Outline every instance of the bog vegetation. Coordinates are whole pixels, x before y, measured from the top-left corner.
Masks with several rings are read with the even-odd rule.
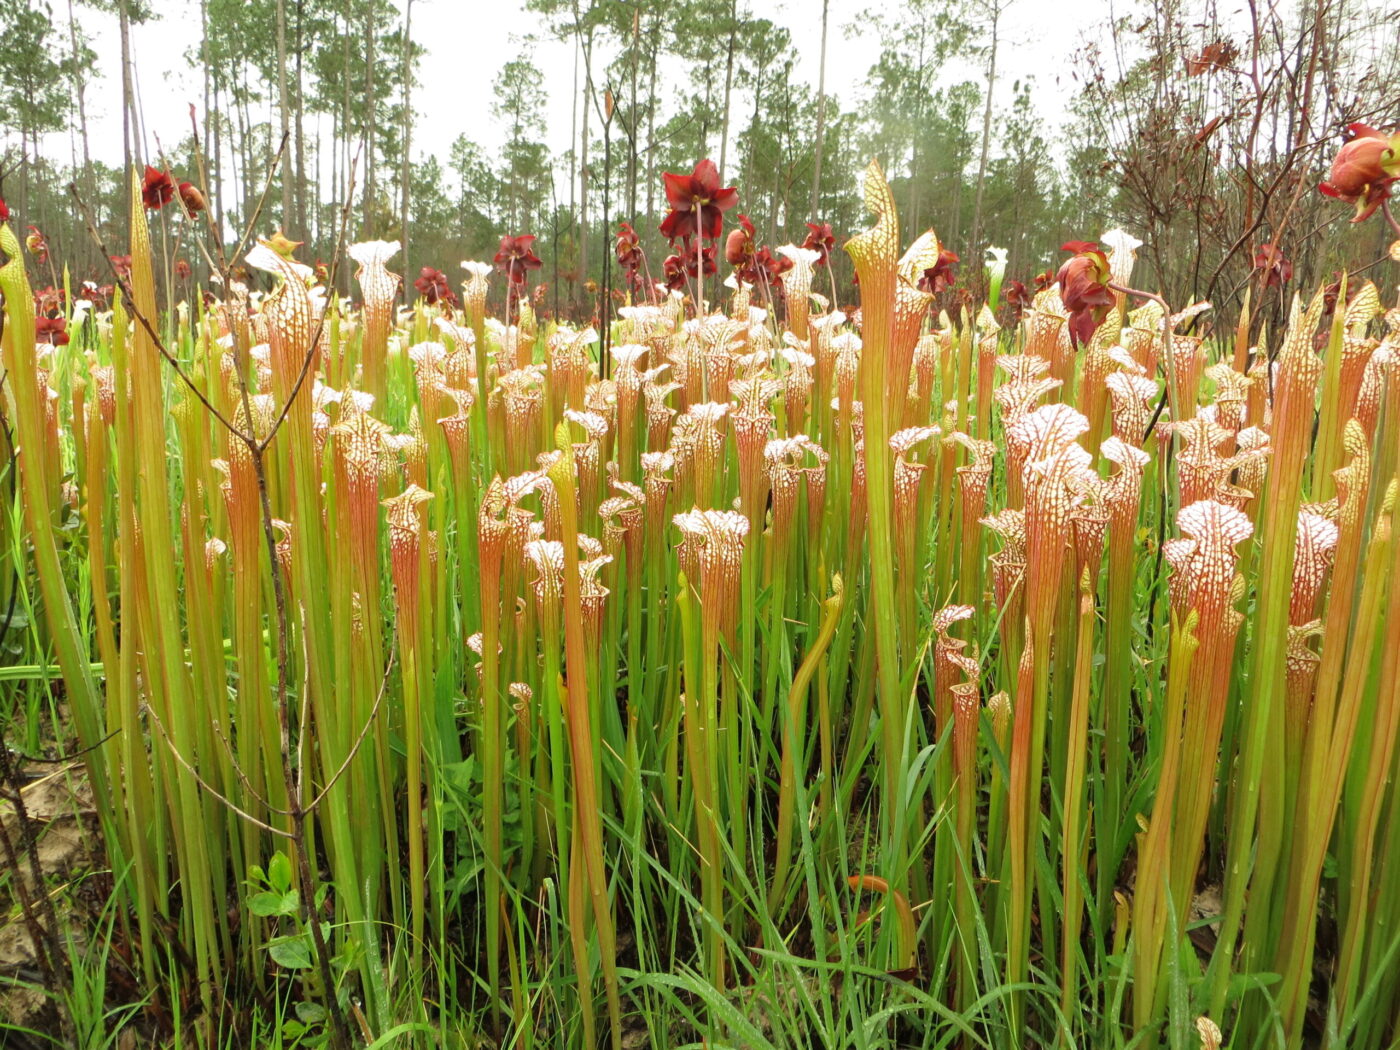
[[[829,145],[786,169],[812,175],[805,236],[778,244],[807,194],[773,184],[751,127],[737,186],[709,158],[644,170],[641,99],[602,82],[644,61],[639,3],[632,44],[583,94],[608,136],[601,212],[545,205],[541,183],[496,181],[456,217],[473,258],[442,272],[448,237],[424,238],[405,163],[397,241],[350,241],[350,228],[394,228],[373,109],[345,133],[338,202],[307,219],[298,132],[282,136],[263,181],[220,173],[220,146],[199,141],[111,177],[76,162],[62,207],[28,160],[17,223],[0,200],[0,1043],[18,1046],[1149,1048],[1386,1050],[1400,1038],[1400,551],[1392,526],[1400,480],[1399,135],[1373,72],[1323,46],[1357,27],[1326,5],[1292,37],[1278,12],[1257,13],[1248,48],[1215,38],[1190,51],[1185,90],[1150,62],[1117,86],[1097,80],[1113,210],[1146,238],[1097,225],[1087,185],[1000,182],[984,148],[970,219],[959,205],[971,152],[936,186],[930,112],[910,117],[911,140],[861,140],[835,117]],[[625,32],[590,6],[565,20],[584,48]],[[1011,223],[988,192],[1013,186],[1045,209]],[[916,2],[890,53],[941,24]],[[314,243],[253,234],[271,210]],[[1320,134],[1356,84],[1342,145]],[[850,160],[861,145],[899,160],[895,174]],[[282,56],[282,126],[300,114]],[[1229,119],[1193,132],[1189,121],[1219,102]],[[1180,40],[1170,11],[1159,59]],[[763,120],[783,107],[754,87]]]
[[[895,203],[877,163],[862,180],[873,224],[843,244],[859,278],[859,307],[848,317],[824,293],[835,237],[815,223],[803,247],[758,248],[746,218],[722,235],[738,196],[708,160],[667,179],[665,282],[649,286],[635,233],[623,227],[614,253],[635,294],[603,331],[540,320],[531,305],[532,237],[505,236],[492,265],[467,261],[460,302],[438,273],[398,308],[393,243],[355,243],[359,300],[331,294],[285,238],[260,241],[241,260],[270,281],[259,293],[224,266],[225,293],[159,311],[147,212],[207,219],[201,192],[153,167],[131,181],[133,234],[109,305],[31,291],[18,238],[3,225],[7,606],[34,664],[9,668],[8,739],[63,756],[57,775],[81,781],[102,845],[96,914],[43,869],[17,753],[6,751],[5,883],[50,1008],[14,1036],[104,1046],[121,1026],[182,1044],[816,1046],[1378,1046],[1393,1038],[1400,997],[1400,814],[1391,789],[1400,706],[1400,588],[1394,587],[1400,317],[1363,278],[1290,299],[1284,325],[1201,326],[1207,303],[1177,309],[1131,284],[1137,242],[1119,230],[1083,243],[1033,297],[989,257],[987,302],[945,310],[956,258],[930,230],[901,251]],[[1400,168],[1394,137],[1358,127],[1322,190],[1395,227],[1387,196]]]

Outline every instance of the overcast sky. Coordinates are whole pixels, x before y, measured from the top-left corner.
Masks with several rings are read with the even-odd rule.
[[[414,0],[414,39],[426,48],[415,93],[414,156],[432,152],[445,161],[451,142],[463,132],[494,153],[504,135],[490,115],[492,82],[502,61],[519,52],[525,38],[534,35],[533,54],[546,82],[547,147],[557,153],[568,149],[575,49],[568,43],[553,40],[520,0]],[[1065,104],[1076,89],[1068,74],[1070,54],[1087,38],[1093,35],[1113,8],[1101,0],[1015,0],[1003,18],[1003,49],[999,64],[998,101],[1009,101],[1013,78],[1034,77],[1038,109],[1053,128],[1065,119]],[[131,29],[138,89],[147,132],[169,148],[189,132],[188,104],[199,102],[202,83],[199,71],[188,67],[183,57],[199,40],[199,4],[193,0],[176,0],[158,5],[160,20]],[[856,102],[865,76],[881,47],[876,34],[863,26],[862,11],[891,7],[891,0],[831,0],[826,86],[848,108]],[[99,57],[96,72],[102,78],[87,94],[94,154],[109,162],[121,158],[119,48],[115,17],[85,12],[84,21]],[[816,86],[820,45],[820,0],[748,0],[752,12],[789,28],[798,57],[797,74]],[[71,136],[57,132],[43,144],[51,156],[67,156]],[[972,67],[950,72],[950,80],[978,74]]]

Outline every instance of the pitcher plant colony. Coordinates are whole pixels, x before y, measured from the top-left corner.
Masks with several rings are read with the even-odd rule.
[[[111,891],[104,938],[140,993],[128,1024],[177,1045],[1384,1048],[1400,1025],[1400,800],[1393,790],[1400,723],[1400,592],[1393,527],[1400,442],[1400,322],[1393,261],[1313,293],[1288,289],[1291,265],[1273,244],[1256,254],[1257,290],[1288,292],[1282,325],[1244,309],[1228,319],[1133,287],[1136,240],[1120,230],[1068,246],[1064,266],[1028,291],[990,251],[980,303],[952,294],[960,260],[930,229],[905,248],[887,181],[873,162],[862,184],[872,224],[844,242],[818,221],[802,245],[763,246],[712,162],[666,177],[668,258],[648,261],[627,223],[616,234],[620,305],[581,327],[536,314],[532,236],[506,236],[493,262],[464,262],[461,283],[427,266],[401,297],[392,242],[350,245],[360,293],[347,300],[282,237],[254,244],[201,297],[164,305],[147,214],[200,227],[201,190],[155,168],[133,176],[129,258],[115,258],[111,301],[31,287],[17,235],[4,225],[3,603],[22,613],[35,666],[10,674],[9,740],[57,739],[90,791]],[[16,892],[14,912],[41,951],[58,1042],[82,1032],[82,954],[39,894]],[[1356,220],[1395,224],[1387,197],[1400,172],[1396,137],[1358,127],[1321,190],[1356,206]],[[843,249],[855,264],[858,305],[839,308],[830,258]],[[9,884],[20,888],[25,840],[7,836]]]

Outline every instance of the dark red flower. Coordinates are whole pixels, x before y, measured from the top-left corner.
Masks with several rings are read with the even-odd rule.
[[[1029,309],[1032,303],[1032,298],[1024,283],[1018,280],[1009,280],[1003,287],[1002,295],[1012,314],[1013,322],[1018,321],[1025,310]]]
[[[525,283],[527,271],[541,268],[542,262],[533,252],[532,247],[536,237],[532,235],[506,236],[501,237],[500,247],[493,260],[497,267],[506,274],[511,282],[518,285]]]
[[[414,282],[414,287],[429,305],[441,303],[455,304],[456,298],[444,273],[430,266],[423,266],[420,271],[420,275]]]
[[[1293,266],[1278,246],[1272,243],[1262,243],[1255,249],[1253,257],[1254,268],[1261,273],[1265,287],[1280,287],[1293,277]]]
[[[739,269],[739,278],[753,284],[752,261],[755,254],[755,228],[751,220],[742,213],[738,217],[739,226],[732,230],[726,239],[725,252],[726,261]]]
[[[755,285],[762,284],[767,290],[767,294],[771,299],[782,300],[785,294],[785,287],[780,279],[782,275],[794,266],[792,259],[782,255],[775,255],[767,245],[757,248],[746,266],[736,271],[740,279]]]
[[[702,269],[704,275],[711,275],[717,272],[715,256],[715,248],[712,244],[701,247],[699,241],[691,241],[682,246],[680,253],[687,275],[693,278],[701,275]]]
[[[918,282],[918,289],[935,295],[952,286],[955,281],[954,268],[960,257],[950,250],[940,247],[938,259],[935,265],[925,270]]]
[[[109,257],[116,274],[121,278],[126,279],[130,277],[132,264],[132,257],[129,255],[117,255]]]
[[[719,238],[722,228],[722,213],[735,206],[738,201],[737,188],[721,188],[718,171],[712,160],[702,159],[690,175],[664,172],[665,191],[671,210],[660,225],[660,231],[671,242],[687,239],[696,234],[707,239]]]
[[[0,223],[8,222],[10,218],[10,210],[3,198],[0,198]]]
[[[1351,222],[1360,222],[1372,215],[1389,195],[1389,187],[1400,178],[1400,134],[1389,135],[1359,123],[1352,123],[1348,129],[1352,136],[1339,150],[1333,162],[1328,180],[1318,185],[1321,194],[1355,204],[1357,210]]]
[[[191,217],[206,210],[207,203],[203,194],[191,183],[186,181],[178,183],[178,194],[187,215]]]
[[[730,231],[726,239],[725,250],[726,261],[733,265],[741,265],[751,251],[750,240],[747,234],[741,229],[736,228]]]
[[[1033,280],[1036,292],[1040,292],[1051,286],[1055,280],[1055,276],[1053,272],[1047,269],[1034,277]]]
[[[806,249],[818,251],[820,257],[812,264],[819,267],[828,265],[830,253],[835,248],[835,238],[830,223],[805,223],[809,232],[801,246]]]
[[[96,310],[104,310],[111,297],[112,288],[109,284],[100,286],[94,281],[85,279],[82,283],[78,294],[79,298],[89,301]]]
[[[1105,253],[1093,242],[1072,241],[1063,245],[1062,250],[1074,252],[1074,256],[1063,264],[1056,276],[1063,304],[1070,313],[1068,324],[1072,344],[1077,346],[1089,341],[1114,304],[1114,294],[1108,286],[1111,274]]]
[[[629,222],[621,222],[615,243],[615,256],[620,266],[629,274],[635,273],[640,267],[642,262],[639,236]]]
[[[684,290],[686,286],[686,271],[685,260],[678,254],[673,254],[665,259],[663,263],[663,277],[666,287],[671,291]]]
[[[35,334],[37,343],[57,346],[68,345],[70,338],[66,330],[67,320],[61,314],[56,316],[38,316],[35,321]]]
[[[1341,291],[1342,276],[1340,272],[1334,271],[1332,281],[1323,288],[1324,315],[1330,317],[1336,310]],[[1356,288],[1354,283],[1348,294],[1348,301],[1354,297]],[[1327,336],[1325,330],[1321,335]]]
[[[191,276],[192,272],[190,264],[184,259],[178,259],[175,265],[175,274],[178,279],[182,280],[188,280]]]
[[[46,265],[48,261],[48,246],[44,237],[37,227],[31,225],[27,227],[29,231],[25,241],[26,248],[36,258],[36,262],[40,265]]]
[[[170,174],[147,165],[142,190],[142,196],[145,208],[149,210],[160,210],[175,197],[176,188]]]
[[[755,258],[756,264],[762,268],[769,282],[777,285],[782,274],[792,269],[794,264],[792,259],[783,255],[774,255],[768,247],[764,246],[758,252]]]

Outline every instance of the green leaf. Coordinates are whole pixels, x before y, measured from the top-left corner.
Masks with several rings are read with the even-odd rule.
[[[248,901],[249,910],[255,915],[263,917],[286,916],[295,916],[299,909],[299,898],[297,892],[277,893],[264,891],[254,894]]]
[[[267,873],[267,881],[273,890],[285,893],[292,887],[292,873],[290,859],[279,850],[273,856],[268,866]]]
[[[310,969],[311,965],[310,952],[305,939],[301,934],[276,938],[268,942],[268,953],[276,963],[286,969]]]
[[[321,1024],[326,1020],[326,1011],[320,1004],[308,1001],[297,1002],[294,1008],[298,1019],[306,1025]]]

